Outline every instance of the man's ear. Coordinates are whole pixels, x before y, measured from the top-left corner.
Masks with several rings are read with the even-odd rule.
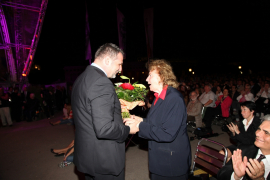
[[[103,61],[104,61],[104,62],[106,66],[110,66],[111,64],[111,59],[107,56],[106,56]]]

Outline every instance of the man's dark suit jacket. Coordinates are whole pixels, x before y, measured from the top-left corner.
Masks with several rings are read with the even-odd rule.
[[[254,96],[255,98],[257,94],[261,89],[260,85],[257,83],[255,83],[251,89],[251,92]]]
[[[183,97],[175,88],[168,87],[165,99],[163,101],[160,97],[154,106],[154,103],[153,103],[147,117],[143,119],[139,126],[139,136],[148,140],[149,166],[149,171],[152,173],[163,176],[180,176],[185,174],[189,171],[191,158],[191,152],[189,138],[187,134],[186,126],[186,122],[187,118],[186,109]],[[155,99],[152,101],[155,102]]]
[[[233,96],[232,99],[233,101],[237,101],[238,103],[237,98],[240,94],[238,91],[236,91]],[[232,92],[231,93],[232,95]]]
[[[95,174],[104,174],[119,175],[124,168],[125,164],[125,140],[129,134],[130,128],[124,125],[121,115],[121,107],[112,82],[107,77],[103,71],[93,66],[88,66],[84,72],[77,78],[73,86],[71,101],[75,126],[74,162],[78,169],[81,172],[95,176]]]
[[[233,136],[231,134],[231,139],[235,141],[238,145],[243,144],[250,145],[254,144],[255,139],[256,137],[255,133],[260,125],[262,123],[260,123],[261,121],[259,117],[255,116],[252,122],[248,128],[247,131],[245,131],[243,122],[242,121],[240,122],[238,127],[240,132],[238,135],[236,133],[235,136]]]
[[[230,160],[225,166],[220,169],[217,175],[217,179],[220,180],[230,180],[233,172],[232,160]],[[258,148],[254,145],[242,145],[237,148],[242,150],[242,157],[247,156],[247,160],[248,159],[250,158],[255,159],[258,152]],[[268,174],[267,180],[270,180],[270,176]]]

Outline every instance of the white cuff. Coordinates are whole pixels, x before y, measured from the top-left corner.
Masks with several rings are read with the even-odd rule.
[[[139,129],[139,126],[141,122],[144,122],[142,121],[137,124],[137,128]]]

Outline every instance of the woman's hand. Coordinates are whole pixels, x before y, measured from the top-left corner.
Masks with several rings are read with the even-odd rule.
[[[239,134],[240,132],[238,126],[235,124],[231,123],[233,127],[236,134]]]
[[[232,124],[234,124],[232,123],[230,124],[227,125],[227,126],[232,133],[235,133],[235,130]]]
[[[141,117],[137,117],[136,119],[134,118],[135,119],[131,118],[126,118],[123,120],[125,124],[125,125],[130,127],[130,133],[128,134],[134,134],[138,132],[139,131],[138,124],[141,122],[139,118]]]

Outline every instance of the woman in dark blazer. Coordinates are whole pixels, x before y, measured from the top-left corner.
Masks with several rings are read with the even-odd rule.
[[[243,121],[239,123],[239,126],[236,125],[232,123],[226,126],[229,128],[230,132],[231,140],[233,140],[234,141],[236,145],[232,145],[227,147],[228,152],[228,156],[227,161],[229,161],[232,155],[234,150],[236,150],[238,146],[242,144],[247,145],[253,145],[256,137],[255,133],[257,130],[261,122],[260,118],[256,116],[254,116],[254,112],[256,108],[256,104],[255,103],[250,101],[246,101],[246,102],[240,104],[241,106],[241,113],[243,117]]]
[[[135,116],[130,116],[132,117],[124,120],[124,122],[132,127],[137,127],[137,131],[139,131],[139,137],[146,139],[148,139],[149,167],[151,180],[159,180],[164,179],[169,180],[180,179],[187,180],[191,159],[191,152],[189,138],[187,133],[186,124],[187,115],[183,96],[177,91],[178,83],[174,74],[173,73],[171,65],[165,60],[154,60],[149,65],[149,75],[146,80],[148,83],[151,91],[155,92],[155,99],[154,99],[150,110],[146,118],[142,118]],[[133,123],[137,126],[132,125]]]

